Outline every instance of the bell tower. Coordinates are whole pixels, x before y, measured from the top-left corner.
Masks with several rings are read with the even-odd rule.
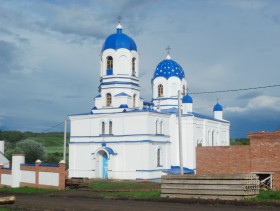
[[[102,109],[103,113],[105,108],[107,112],[116,112],[116,110],[125,109],[138,109],[143,107],[143,102],[140,97],[139,74],[139,56],[137,51],[137,47],[133,39],[123,33],[123,28],[120,22],[119,22],[116,28],[116,33],[109,36],[105,41],[103,45],[101,53],[100,70],[100,76],[99,94],[95,98],[95,106],[92,110],[93,113],[99,113],[98,110]]]

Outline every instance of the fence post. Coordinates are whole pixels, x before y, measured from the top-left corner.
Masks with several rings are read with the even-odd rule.
[[[65,161],[63,160],[62,159],[59,163],[59,189],[60,189],[64,190],[65,188],[65,181],[66,177],[65,166]]]
[[[42,163],[41,160],[40,161],[39,159],[35,161],[35,172],[36,176],[35,183],[36,188],[40,187],[39,186],[39,165]]]

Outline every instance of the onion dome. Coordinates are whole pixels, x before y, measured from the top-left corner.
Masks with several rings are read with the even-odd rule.
[[[137,47],[133,39],[126,35],[127,34],[122,33],[122,27],[120,23],[119,23],[117,27],[117,33],[110,35],[105,41],[102,48],[102,52],[106,50],[107,49],[112,49],[116,50],[122,48],[124,48],[130,50],[130,51],[133,50],[137,51]]]
[[[166,59],[162,61],[158,64],[154,73],[154,75],[153,79],[157,78],[158,77],[163,77],[167,79],[173,76],[180,78],[181,81],[184,77],[185,79],[185,74],[181,66],[173,60],[171,58],[168,54],[166,58]]]
[[[182,103],[193,103],[193,100],[191,96],[187,94],[188,95],[185,95],[182,99]]]
[[[217,104],[213,107],[213,111],[223,111],[223,107],[217,102]]]

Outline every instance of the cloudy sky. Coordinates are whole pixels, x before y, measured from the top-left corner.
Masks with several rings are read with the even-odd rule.
[[[262,131],[273,131],[280,128],[280,87],[231,92],[200,94],[195,93],[210,91],[239,89],[280,84],[280,0],[274,0],[117,0],[19,0],[0,0],[0,129],[42,132],[61,122],[67,114],[71,114],[89,112],[93,105],[93,97],[98,94],[97,89],[99,82],[99,55],[105,38],[116,31],[117,17],[121,14],[124,32],[135,40],[140,54],[140,76],[142,96],[147,102],[151,100],[151,86],[150,82],[157,64],[165,58],[167,45],[171,46],[171,57],[183,67],[187,78],[189,91],[194,101],[194,111],[211,116],[217,97],[224,108],[224,118],[231,121],[231,137],[246,137],[247,132]],[[62,130],[62,125],[51,130]]]

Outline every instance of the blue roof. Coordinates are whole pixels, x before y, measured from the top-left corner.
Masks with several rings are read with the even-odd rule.
[[[187,95],[184,96],[182,100],[182,103],[193,103],[193,101],[192,97],[187,94]]]
[[[213,111],[223,111],[223,107],[218,103],[213,107]]]
[[[114,155],[117,154],[113,151],[114,150],[108,147],[104,147],[105,150],[110,154]]]
[[[95,96],[95,98],[101,98],[101,94],[97,94],[99,95]]]
[[[128,105],[126,104],[122,104],[118,107],[121,108],[128,108]]]
[[[143,105],[150,106],[154,106],[154,103],[145,101],[144,100]]]
[[[91,109],[93,110],[97,110],[97,107],[95,106]]]
[[[107,38],[104,43],[102,48],[102,52],[106,50],[107,49],[114,49],[116,50],[121,48],[125,48],[129,50],[133,50],[137,51],[137,47],[133,39],[126,35],[127,34],[122,33],[122,29],[120,28],[118,28],[117,31],[117,33],[113,34],[108,37]]]
[[[115,94],[115,97],[120,96],[126,96],[131,97],[131,95],[126,94],[128,93],[122,92],[120,94],[119,92],[116,96]]]
[[[180,166],[171,166],[171,167],[172,168],[168,169],[162,171],[169,174],[180,174]],[[188,169],[190,168],[183,167],[183,173],[186,174],[194,174],[194,170],[192,169]]]
[[[174,76],[179,78],[182,80],[184,77],[185,79],[185,74],[182,68],[179,64],[174,61],[170,59],[166,59],[162,61],[161,61],[158,65],[154,73],[154,75],[153,79],[154,79],[158,77],[163,77],[167,79],[170,77]]]

